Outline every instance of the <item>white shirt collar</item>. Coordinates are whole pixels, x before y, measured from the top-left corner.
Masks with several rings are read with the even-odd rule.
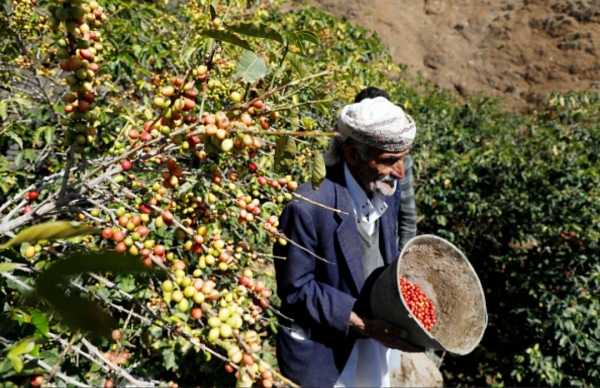
[[[352,201],[355,214],[360,223],[364,222],[370,226],[374,227],[374,223],[384,214],[388,206],[382,195],[376,192],[373,195],[372,200],[369,200],[368,196],[355,179],[349,169],[346,163],[344,161],[344,173],[347,187]]]

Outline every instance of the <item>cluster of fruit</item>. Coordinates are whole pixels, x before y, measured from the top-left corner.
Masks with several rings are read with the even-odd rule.
[[[103,37],[98,29],[109,19],[100,5],[94,0],[87,1],[81,0],[56,0],[56,4],[50,5],[48,9],[52,15],[48,18],[48,24],[53,31],[57,31],[63,22],[67,31],[67,38],[58,38],[56,56],[60,60],[59,65],[62,70],[68,73],[65,80],[71,92],[64,95],[65,111],[70,118],[62,120],[61,124],[68,128],[65,133],[65,145],[73,145],[74,153],[82,153],[86,144],[92,143],[97,130],[91,125],[98,117],[90,109],[95,100],[94,83],[101,59]]]
[[[402,276],[399,281],[402,296],[411,313],[418,319],[427,331],[431,331],[436,322],[435,313],[435,307],[432,301],[428,297],[426,293],[421,290],[418,284],[412,283]]]

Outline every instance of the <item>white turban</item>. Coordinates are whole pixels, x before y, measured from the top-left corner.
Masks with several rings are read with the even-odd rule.
[[[416,126],[414,120],[399,107],[383,97],[363,100],[359,103],[348,105],[343,108],[338,119],[337,129],[341,134],[354,139],[360,142],[388,152],[401,152],[407,150],[414,140],[416,133]]]

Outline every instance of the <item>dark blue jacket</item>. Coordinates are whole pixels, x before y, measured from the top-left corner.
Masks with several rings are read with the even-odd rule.
[[[315,202],[347,213],[337,213],[296,197],[286,205],[281,215],[279,228],[288,237],[306,250],[290,243],[285,246],[274,244],[274,255],[285,256],[287,260],[275,259],[277,291],[281,301],[281,312],[303,328],[310,329],[310,338],[303,340],[294,339],[287,328],[280,326],[277,338],[277,358],[282,374],[302,387],[330,387],[334,385],[344,367],[357,337],[349,328],[349,318],[365,282],[358,231],[351,200],[345,181],[343,162],[328,169],[326,177],[317,191],[313,190],[310,183],[306,183],[297,188],[297,193]],[[394,196],[386,197],[388,208],[380,220],[380,247],[386,266],[399,255],[396,243],[398,215],[400,204],[400,183]],[[291,321],[281,320],[282,325],[289,328]],[[313,256],[309,251],[332,263],[327,263]]]

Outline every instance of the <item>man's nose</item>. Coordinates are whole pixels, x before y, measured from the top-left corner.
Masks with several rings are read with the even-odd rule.
[[[405,174],[403,160],[394,164],[392,168],[391,174],[394,178],[399,179],[403,179]]]

